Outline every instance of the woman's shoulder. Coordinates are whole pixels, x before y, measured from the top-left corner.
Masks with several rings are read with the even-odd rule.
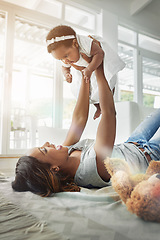
[[[65,146],[68,148],[69,154],[74,150],[76,149],[79,150],[84,150],[84,149],[86,150],[90,148],[94,145],[95,141],[94,139],[84,139],[82,140],[81,140],[74,144],[70,146]]]
[[[95,140],[93,139],[87,139],[89,138],[81,140],[75,144],[79,145],[77,146],[89,148],[95,143]]]

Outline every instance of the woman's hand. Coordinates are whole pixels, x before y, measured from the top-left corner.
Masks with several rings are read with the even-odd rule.
[[[86,69],[85,67],[83,71],[82,69],[82,73],[84,77],[84,79],[87,83],[89,81],[92,73],[87,66]]]
[[[87,36],[89,37],[94,40],[92,41],[95,42],[100,48],[101,46],[101,45],[99,41],[94,38],[90,35]]]

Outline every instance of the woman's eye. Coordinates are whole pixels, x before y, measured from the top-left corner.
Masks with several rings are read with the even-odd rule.
[[[47,149],[45,148],[41,148],[42,151],[46,153],[47,153]]]

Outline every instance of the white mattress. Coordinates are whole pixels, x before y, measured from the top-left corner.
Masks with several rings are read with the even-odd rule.
[[[160,233],[160,226],[158,223],[146,222],[128,212],[124,204],[120,201],[118,196],[110,186],[99,190],[88,190],[83,188],[80,193],[60,193],[48,198],[43,198],[29,192],[21,193],[12,191],[11,184],[12,179],[4,179],[0,178],[0,194],[2,203],[0,204],[1,208],[0,213],[0,239],[36,239],[42,239],[51,240],[55,239],[59,240],[63,239],[80,240],[131,240],[155,240],[159,239]],[[9,224],[9,218],[7,221],[8,215],[13,216],[10,220],[13,225]],[[5,213],[8,205],[13,209],[8,209],[9,213]],[[24,224],[22,228],[22,220],[28,217],[27,221],[24,221]],[[19,219],[19,215],[15,215],[13,214],[18,211],[21,217]],[[6,229],[5,229],[5,219],[7,220]],[[5,210],[4,212],[3,206],[5,206]],[[7,226],[12,226],[11,229]]]

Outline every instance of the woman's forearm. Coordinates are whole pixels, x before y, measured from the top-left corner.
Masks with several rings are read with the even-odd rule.
[[[89,82],[86,83],[83,77],[82,76],[82,81],[81,86],[79,92],[79,94],[76,105],[74,110],[72,119],[74,119],[78,120],[80,118],[86,119],[87,120],[88,119],[89,105]]]
[[[103,64],[101,64],[98,68],[95,73],[96,73],[97,82],[99,91],[99,101],[101,109],[101,113],[105,113],[106,112],[110,109],[115,111],[115,109],[113,97],[112,91],[110,89],[107,81],[105,77],[103,68]]]
[[[102,163],[102,161],[107,157],[105,156],[110,156],[111,153],[114,145],[116,130],[116,119],[115,108],[113,99],[113,95],[106,80],[103,69],[103,65],[101,64],[99,68],[96,70],[96,74],[98,86],[99,94],[99,102],[101,110],[101,119],[99,123],[98,130],[97,128],[96,142],[94,147],[96,152],[98,166],[104,165]]]
[[[83,77],[82,80],[78,98],[72,117],[72,121],[66,138],[63,144],[64,145],[71,145],[79,141],[80,138],[86,125],[88,119],[89,107],[89,83],[90,82],[86,83]]]

